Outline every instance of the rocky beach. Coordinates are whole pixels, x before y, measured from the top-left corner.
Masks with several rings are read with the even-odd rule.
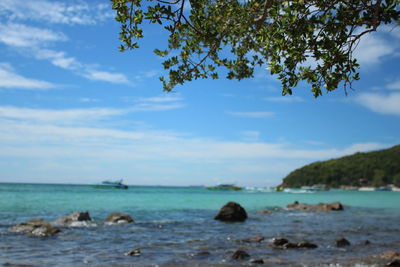
[[[395,204],[391,206],[386,203],[399,200],[400,195],[396,192],[356,192],[322,192],[310,194],[296,194],[248,191],[242,192],[211,192],[201,188],[183,188],[139,187],[130,189],[125,192],[115,191],[96,191],[84,186],[36,185],[4,185],[0,186],[1,193],[0,228],[0,264],[6,266],[207,266],[398,266],[400,258],[399,226],[400,212]],[[375,206],[380,202],[381,207],[368,207],[366,202],[358,204],[373,197]],[[28,197],[37,196],[29,201],[20,200],[21,195]],[[11,197],[11,190],[15,197],[6,201],[5,197]],[[58,194],[50,196],[50,192],[55,190]],[[204,209],[197,208],[203,204]]]

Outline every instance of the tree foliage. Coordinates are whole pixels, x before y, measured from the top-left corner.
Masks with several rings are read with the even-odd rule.
[[[169,33],[168,46],[164,49],[154,49],[156,54],[164,58],[163,67],[170,72],[167,78],[161,77],[164,89],[170,91],[178,84],[201,78],[219,78],[220,68],[225,66],[227,79],[240,79],[252,77],[256,66],[268,67],[269,71],[282,82],[282,95],[292,94],[292,89],[303,81],[309,84],[315,97],[320,96],[324,88],[328,91],[336,90],[341,84],[346,89],[351,87],[352,82],[359,79],[359,65],[353,55],[354,50],[362,37],[377,30],[380,25],[393,23],[400,18],[399,0],[299,0],[293,1],[271,0],[111,0],[113,4],[112,8],[116,11],[116,19],[121,25],[120,39],[122,43],[120,47],[121,51],[138,48],[138,39],[145,37],[141,25],[146,22],[158,25]]]
[[[325,184],[330,187],[338,188],[342,185],[349,186],[359,186],[361,181],[371,186],[383,186],[389,184],[394,184],[400,187],[400,144],[389,149],[382,150],[365,153],[357,153],[353,155],[321,162],[315,162],[294,171],[284,178],[283,184],[288,187],[292,187],[311,186],[317,184]]]

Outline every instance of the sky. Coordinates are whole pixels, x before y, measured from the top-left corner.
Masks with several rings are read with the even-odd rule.
[[[280,83],[263,68],[257,69],[253,78],[241,81],[219,80],[198,80],[176,87],[172,93],[164,92],[158,78],[165,74],[160,59],[151,51],[165,48],[167,39],[163,31],[146,24],[144,28],[145,39],[140,41],[141,49],[119,53],[119,26],[115,20],[109,1],[91,0],[82,1],[28,0],[0,0],[0,182],[91,184],[107,179],[123,179],[127,185],[213,185],[221,183],[234,183],[241,186],[276,186],[289,172],[315,161],[320,161],[360,152],[387,148],[400,143],[400,27],[383,26],[379,32],[365,36],[357,48],[356,55],[361,65],[361,80],[353,84],[353,90],[346,92],[341,88],[315,99],[307,85],[301,85],[294,89],[292,96],[281,96]]]

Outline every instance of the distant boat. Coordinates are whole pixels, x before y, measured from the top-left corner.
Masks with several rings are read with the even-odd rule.
[[[362,191],[376,191],[376,188],[374,187],[361,187],[357,190]]]
[[[302,190],[311,191],[326,191],[327,189],[325,185],[323,184],[315,184],[317,185],[309,186],[302,186],[301,188]]]
[[[210,190],[225,191],[233,190],[234,191],[239,191],[243,189],[242,187],[239,187],[232,184],[219,184],[221,185],[213,186],[207,186],[206,188]]]
[[[104,189],[109,189],[107,188],[114,189],[128,189],[128,186],[124,184],[122,178],[121,180],[113,181],[106,180],[99,184],[94,185],[95,188]]]

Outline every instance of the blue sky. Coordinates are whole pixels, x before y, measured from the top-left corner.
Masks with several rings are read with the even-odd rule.
[[[118,37],[119,26],[115,21],[108,1],[88,1],[0,0],[0,182],[75,183],[95,183],[109,178],[122,179],[128,184],[149,185],[213,185],[219,183],[233,183],[246,186],[271,186],[279,184],[282,178],[293,170],[309,163],[364,151],[387,148],[400,143],[400,29],[386,26],[377,33],[368,35],[358,46],[356,55],[361,64],[361,78],[346,95],[342,88],[315,99],[307,86],[298,86],[292,96],[281,96],[280,84],[262,68],[257,70],[254,78],[238,82],[223,79],[194,81],[178,87],[171,93],[163,92],[158,77],[164,74],[160,59],[152,53],[153,48],[166,48],[165,32],[145,25],[145,37],[139,50],[120,53]]]

